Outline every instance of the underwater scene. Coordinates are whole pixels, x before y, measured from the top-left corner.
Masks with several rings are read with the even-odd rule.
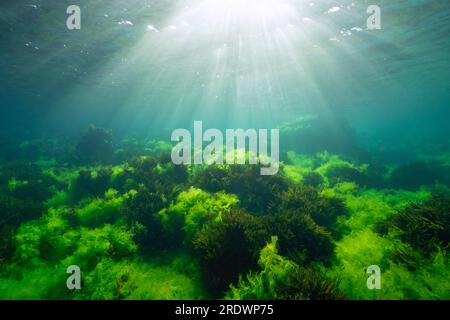
[[[0,9],[0,300],[450,300],[450,2],[439,0],[1,0]]]

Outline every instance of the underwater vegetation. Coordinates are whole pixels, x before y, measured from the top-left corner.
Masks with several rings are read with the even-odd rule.
[[[0,167],[0,299],[335,299],[450,299],[448,254],[449,246],[450,192],[446,158],[400,165],[384,165],[341,154],[336,146],[333,152],[311,149],[304,152],[291,148],[284,150],[284,158],[277,175],[261,177],[259,165],[228,165],[176,166],[170,160],[170,145],[162,141],[113,140],[111,130],[90,127],[79,141],[67,146],[65,155],[53,152],[32,160],[4,160]],[[72,291],[65,288],[68,265],[78,265],[82,272],[82,289]],[[382,270],[382,289],[368,291],[366,267],[377,264]]]
[[[432,185],[438,181],[439,181],[439,176],[436,171],[432,169],[426,164],[422,162],[416,162],[407,164],[395,168],[390,177],[390,185],[395,188],[401,188],[405,189],[414,190],[423,185]]]
[[[412,204],[380,223],[377,227],[381,234],[385,234],[389,232],[397,232],[402,241],[411,245],[416,250],[425,255],[430,255],[439,250],[448,251],[450,242],[450,232],[447,227],[450,222],[449,211],[450,213],[450,198],[442,195],[435,195],[420,204]]]
[[[248,274],[245,280],[241,278],[237,286],[232,285],[229,291],[226,295],[226,299],[258,299],[271,300],[275,299],[294,300],[335,300],[342,299],[346,296],[338,290],[338,281],[328,278],[318,267],[302,267],[278,254],[277,245],[277,237],[272,237],[271,241],[261,250],[258,262],[260,266],[261,271]]]
[[[256,214],[266,214],[270,208],[277,206],[282,192],[287,190],[289,182],[283,179],[281,175],[263,176],[260,173],[261,165],[209,165],[197,170],[192,180],[193,185],[210,192],[214,192],[221,191],[237,195],[240,198],[241,206]]]
[[[77,145],[76,148],[78,155],[81,161],[86,162],[97,162],[101,163],[110,161],[112,157],[113,153],[112,136],[112,130],[102,129],[104,128],[98,128],[92,125],[83,135]]]

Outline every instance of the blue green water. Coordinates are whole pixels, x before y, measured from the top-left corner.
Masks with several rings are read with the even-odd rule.
[[[441,140],[447,133],[449,82],[449,5],[444,1],[376,1],[381,9],[381,30],[366,30],[368,1],[265,1],[261,10],[254,1],[246,6],[222,1],[122,1],[78,1],[82,11],[82,30],[68,31],[65,25],[67,1],[1,1],[1,81],[2,129],[34,130],[39,132],[48,128],[59,130],[77,129],[92,123],[138,133],[189,124],[195,119],[223,127],[246,127],[279,126],[281,122],[306,115],[328,112],[349,118],[355,128],[375,139],[391,143],[400,139],[408,141],[411,135]],[[328,13],[335,5],[342,9]],[[134,25],[119,23],[127,20]]]
[[[367,299],[448,299],[450,295],[448,266],[450,197],[450,4],[440,0],[141,0],[2,0],[0,4],[0,279],[0,298],[163,299],[233,298],[240,299],[307,299],[336,298]],[[167,158],[171,151],[170,133],[177,128],[190,128],[197,119],[207,128],[280,129],[281,170],[278,175],[266,179],[254,173],[253,166],[174,166]],[[73,292],[65,290],[66,266],[79,264],[87,278],[82,278],[87,289]],[[381,291],[366,289],[366,267],[379,264],[384,278]],[[68,30],[66,8],[76,3],[81,9],[81,30]],[[367,25],[369,5],[379,5],[381,29],[371,30]],[[327,294],[311,283],[332,287]],[[241,249],[232,239],[246,244]],[[316,288],[304,293],[300,287]]]

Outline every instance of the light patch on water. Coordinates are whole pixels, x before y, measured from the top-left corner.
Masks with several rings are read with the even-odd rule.
[[[132,26],[134,25],[131,21],[123,19],[121,19],[118,23],[119,25]]]
[[[329,13],[334,13],[340,10],[340,7],[335,6],[331,8],[327,11],[327,13],[331,14]]]
[[[364,30],[360,27],[352,27],[350,30],[358,32],[360,32]]]
[[[155,26],[151,25],[147,25],[147,29],[148,31],[152,31],[158,33],[159,33],[159,31]]]
[[[340,31],[341,35],[345,36],[349,36],[353,34],[352,33],[351,31],[344,28],[345,29],[343,29]]]

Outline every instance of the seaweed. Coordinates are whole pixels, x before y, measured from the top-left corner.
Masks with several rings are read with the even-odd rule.
[[[83,226],[96,227],[109,223],[114,223],[120,220],[122,210],[125,206],[125,203],[129,198],[134,196],[135,192],[131,191],[121,196],[119,196],[117,190],[109,189],[103,198],[97,198],[87,203],[85,206],[75,209],[74,214],[79,224]]]
[[[364,186],[366,186],[370,188],[385,188],[387,184],[387,180],[386,178],[388,174],[389,169],[385,166],[377,163],[370,163],[367,167],[364,172],[365,174],[365,182]]]
[[[341,166],[339,167],[334,167],[327,172],[327,176],[330,181],[330,184],[333,185],[343,182],[354,182],[363,187],[366,183],[366,177],[364,173],[355,168],[348,166]]]
[[[84,163],[96,164],[101,163],[110,163],[113,158],[113,137],[112,130],[90,126],[86,132],[82,135],[76,147],[77,154],[80,161]]]
[[[52,192],[51,188],[57,184],[55,179],[50,176],[45,174],[39,166],[29,161],[17,161],[8,163],[1,167],[0,174],[0,190],[3,189],[3,193],[23,200],[28,199],[37,202],[42,202],[46,200],[51,196]]]
[[[319,173],[315,172],[308,172],[303,175],[302,184],[308,186],[319,188],[323,185],[325,181],[324,179]]]
[[[80,200],[86,197],[97,197],[103,195],[109,188],[110,184],[111,170],[106,168],[102,168],[97,171],[93,170],[89,170],[83,169],[78,172],[78,176],[76,178],[71,184],[69,188],[70,193],[72,198],[75,202]]]
[[[339,280],[329,278],[321,271],[316,267],[311,267],[307,268],[297,267],[294,271],[289,274],[286,280],[281,283],[278,292],[278,298],[282,300],[342,300],[346,298],[345,294],[339,289]]]
[[[311,216],[316,223],[327,228],[331,229],[339,216],[347,215],[347,211],[342,200],[334,197],[329,197],[322,195],[315,188],[308,186],[298,185],[289,188],[286,192],[282,193],[281,198],[281,202],[279,207],[279,211],[285,211],[294,210]]]
[[[5,224],[19,225],[24,222],[37,218],[43,213],[44,209],[43,203],[38,202],[28,199],[21,199],[14,197],[6,195],[0,195],[0,225]]]
[[[178,188],[181,185],[188,181],[188,172],[186,166],[175,166],[166,156],[154,157],[147,156],[134,159],[130,161],[130,165],[133,171],[133,179],[138,184],[143,184],[149,191],[159,193],[164,195],[170,199],[174,199],[182,189]]]
[[[232,210],[222,214],[221,221],[213,224],[208,228],[197,233],[193,240],[194,249],[201,261],[203,269],[204,282],[213,296],[220,296],[227,288],[232,283],[237,282],[239,275],[246,274],[249,270],[257,267],[257,263],[259,251],[264,245],[268,239],[269,235],[262,224],[258,223],[259,219],[244,211],[240,210]]]
[[[231,167],[226,165],[208,165],[195,172],[195,174],[192,180],[193,185],[202,189],[209,192],[216,192],[229,190],[231,187],[230,183],[231,173]]]
[[[433,185],[439,178],[435,172],[426,164],[422,162],[416,162],[402,165],[394,169],[390,176],[389,181],[389,185],[394,188],[403,188],[409,190],[417,190],[419,187]]]
[[[156,191],[155,183],[157,179],[157,172],[158,162],[156,158],[152,157],[142,157],[138,158],[130,160],[130,166],[133,168],[134,178],[137,183],[142,184],[151,191]]]
[[[272,239],[261,251],[258,263],[261,269],[259,272],[250,272],[245,279],[241,278],[237,286],[231,285],[229,290],[226,295],[226,299],[255,299],[308,300],[331,300],[342,299],[346,296],[338,289],[339,282],[326,276],[318,268],[313,266],[305,268],[279,255],[277,248],[277,237],[272,237]]]
[[[10,227],[14,229],[22,223],[38,218],[45,210],[45,201],[52,195],[52,191],[57,184],[56,180],[49,176],[43,173],[40,167],[30,162],[24,161],[17,161],[8,163],[1,167],[0,174],[0,226],[5,233]],[[5,245],[9,247],[6,233]]]
[[[179,194],[176,201],[170,205],[167,209],[162,210],[159,214],[163,222],[165,230],[173,234],[172,239],[184,239],[185,244],[189,245],[195,235],[200,231],[209,227],[209,225],[222,219],[222,214],[233,208],[237,208],[239,202],[236,196],[223,193],[223,192],[211,194],[196,188],[192,187],[190,189]]]
[[[380,234],[385,234],[391,230],[396,229],[400,231],[400,236],[401,240],[409,244],[414,248],[418,250],[424,255],[429,256],[440,248],[444,250],[448,250],[450,241],[450,232],[447,227],[450,222],[450,198],[445,196],[436,194],[421,204],[413,204],[393,215],[384,221],[378,224],[375,228]]]
[[[171,161],[167,144],[160,141],[133,140],[121,143],[122,152],[118,152],[107,161],[84,158],[84,166],[79,162],[62,163],[61,151],[66,147],[29,140],[17,152],[39,152],[38,162],[16,161],[4,164],[0,169],[0,298],[73,299],[171,299],[188,298],[285,299],[381,299],[448,299],[448,244],[449,188],[444,185],[446,168],[439,163],[426,162],[427,170],[395,168],[390,177],[387,168],[376,163],[361,163],[326,152],[310,154],[285,153],[286,161],[276,176],[261,176],[259,165],[226,165],[176,166]],[[83,273],[83,291],[65,290],[66,269],[69,264],[80,265]],[[378,264],[383,271],[383,288],[375,291],[366,290],[367,265]],[[55,159],[45,158],[44,152],[53,155]]]
[[[302,263],[307,264],[313,261],[318,260],[328,262],[333,252],[333,245],[331,233],[323,227],[319,225],[312,219],[310,215],[304,213],[300,210],[294,209],[290,209],[281,211],[275,214],[268,215],[264,217],[264,224],[267,229],[269,234],[278,236],[279,242],[280,254],[292,257],[295,256],[298,261]]]
[[[174,241],[169,241],[164,237],[163,226],[160,216],[158,215],[159,211],[163,209],[166,201],[163,195],[149,191],[144,185],[141,185],[136,192],[126,199],[122,214],[127,220],[129,225],[139,229],[139,232],[136,231],[135,238],[138,243],[146,247],[161,247],[165,245],[170,247]]]
[[[14,251],[14,240],[13,242],[15,231],[16,233],[16,227],[10,224],[2,224],[4,223],[0,224],[0,268],[7,263],[8,263],[13,255]]]
[[[258,215],[263,215],[268,213],[279,204],[281,193],[288,188],[289,182],[280,174],[269,176],[261,176],[260,171],[260,165],[254,165],[250,166],[244,165],[211,165],[196,172],[193,178],[192,184],[206,191],[212,192],[223,191],[227,193],[236,194],[239,198],[242,207],[251,212]]]

